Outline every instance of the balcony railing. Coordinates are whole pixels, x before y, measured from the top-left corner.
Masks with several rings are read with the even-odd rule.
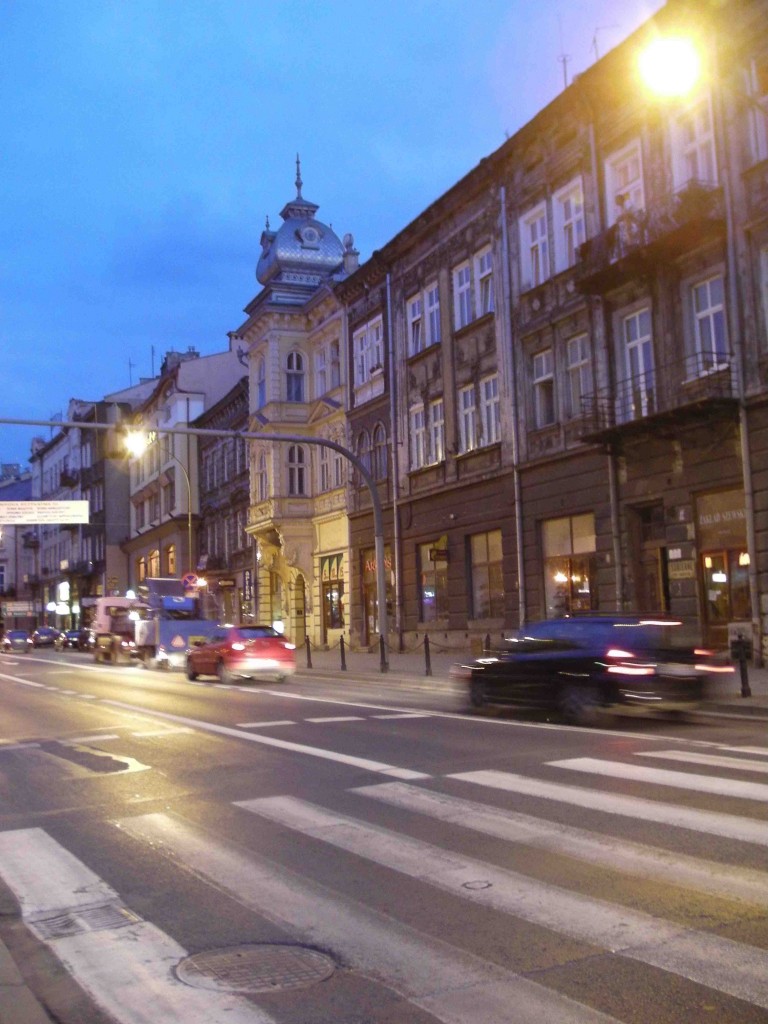
[[[724,224],[724,201],[721,187],[691,181],[682,191],[660,197],[641,210],[627,209],[608,229],[579,246],[579,262],[577,266],[577,279],[580,289],[585,292],[599,292],[628,277],[652,271],[655,260],[661,255],[672,256],[682,253],[693,244],[700,244],[702,229],[719,230]]]
[[[643,372],[621,379],[589,396],[583,396],[580,436],[585,440],[598,439],[603,434],[624,430],[653,418],[679,418],[719,406],[734,407],[738,397],[732,354],[698,353],[648,369]]]

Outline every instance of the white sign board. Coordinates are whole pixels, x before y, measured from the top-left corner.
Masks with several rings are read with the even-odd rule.
[[[63,501],[0,501],[0,524],[11,525],[60,524],[70,524],[89,523],[88,514],[89,502],[85,500],[67,500]]]

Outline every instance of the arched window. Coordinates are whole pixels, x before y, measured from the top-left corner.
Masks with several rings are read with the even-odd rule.
[[[286,367],[286,400],[289,402],[304,402],[304,363],[303,356],[298,352],[290,352],[287,358]]]
[[[372,468],[371,459],[371,446],[370,437],[367,430],[363,430],[358,438],[357,447],[357,454],[367,471],[371,472]]]
[[[266,404],[266,365],[264,357],[260,356],[257,362],[256,369],[256,409],[262,409]]]
[[[257,480],[257,499],[259,502],[266,501],[268,497],[268,486],[267,463],[266,453],[261,452],[258,459]]]
[[[373,436],[373,477],[378,480],[386,479],[388,475],[388,450],[386,433],[383,424],[377,424]]]
[[[156,578],[160,577],[160,554],[159,549],[154,549],[148,553],[147,570],[149,578]]]
[[[298,445],[291,445],[288,450],[288,493],[292,496],[302,496],[306,494],[305,485],[305,456],[304,449]]]
[[[137,582],[141,583],[144,581],[147,575],[147,563],[145,557],[141,557],[137,560],[136,567]]]
[[[172,544],[168,546],[166,553],[167,575],[172,577],[177,575],[177,569],[176,546]]]

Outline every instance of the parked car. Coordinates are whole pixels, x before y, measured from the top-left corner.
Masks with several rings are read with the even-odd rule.
[[[239,678],[270,678],[279,682],[296,672],[295,645],[271,626],[261,625],[244,625],[238,626],[226,624],[216,627],[210,637],[197,643],[187,652],[186,665],[186,676],[192,681],[203,675],[217,676],[221,683],[230,683]]]
[[[57,650],[70,649],[84,650],[88,649],[89,643],[89,631],[76,629],[74,630],[67,630],[59,634],[56,638],[54,644]]]
[[[38,627],[31,635],[32,643],[35,648],[55,645],[57,638],[61,635],[61,631],[52,627]]]
[[[503,650],[488,652],[469,664],[455,666],[451,675],[467,682],[470,700],[475,707],[496,703],[557,712],[566,722],[592,722],[602,709],[622,713],[646,714],[661,711],[683,711],[695,708],[702,699],[705,684],[712,673],[733,672],[733,667],[720,662],[714,652],[693,646],[685,640],[683,624],[676,620],[625,615],[588,615],[546,620],[525,627],[517,637],[507,640]]]
[[[5,653],[28,653],[32,646],[32,640],[28,631],[21,629],[12,629],[7,631],[3,634],[0,649]]]

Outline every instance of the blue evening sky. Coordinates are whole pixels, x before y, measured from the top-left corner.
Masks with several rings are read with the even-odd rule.
[[[227,332],[242,323],[242,309],[259,290],[254,273],[266,214],[275,228],[284,203],[295,195],[295,156],[300,153],[304,197],[320,205],[318,216],[340,235],[351,231],[363,261],[562,90],[564,53],[569,82],[663,5],[657,0],[383,0],[0,0],[0,100],[3,113],[0,171],[0,418],[44,419],[63,414],[71,397],[95,400],[158,372],[164,352],[195,347],[203,356],[226,348]],[[50,429],[1,425],[0,462],[26,462],[32,435],[50,436]]]

